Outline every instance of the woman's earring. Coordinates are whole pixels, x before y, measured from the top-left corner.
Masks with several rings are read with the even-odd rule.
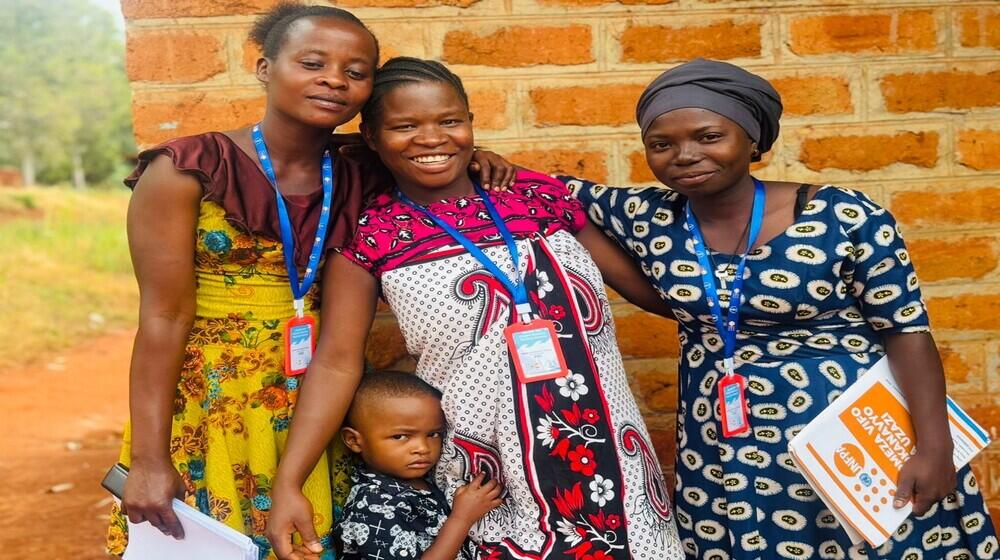
[[[759,150],[755,145],[752,150],[752,157],[755,158],[759,157],[761,155]]]

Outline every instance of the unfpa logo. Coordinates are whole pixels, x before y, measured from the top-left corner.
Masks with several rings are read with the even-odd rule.
[[[865,460],[861,450],[857,446],[847,443],[843,443],[835,452],[834,463],[838,470],[845,476],[849,478],[853,478],[859,475],[863,470],[865,466]]]

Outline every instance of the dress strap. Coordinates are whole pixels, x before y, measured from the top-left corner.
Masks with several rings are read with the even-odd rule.
[[[796,220],[800,217],[808,202],[808,193],[811,186],[810,184],[804,183],[799,186],[796,192],[796,200],[794,210],[794,219]]]

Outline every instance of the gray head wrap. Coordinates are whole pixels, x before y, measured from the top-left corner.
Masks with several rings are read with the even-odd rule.
[[[654,80],[645,90],[638,101],[636,115],[643,137],[656,118],[665,113],[682,108],[703,108],[723,116],[739,124],[757,144],[760,154],[767,152],[778,137],[780,116],[782,111],[780,96],[770,83],[764,79],[732,64],[699,58],[666,71]]]

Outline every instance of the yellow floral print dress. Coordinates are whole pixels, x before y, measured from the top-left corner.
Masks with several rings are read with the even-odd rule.
[[[284,376],[283,324],[293,314],[292,297],[280,242],[235,228],[221,205],[206,198],[200,205],[195,256],[197,316],[187,342],[184,361],[174,401],[170,455],[184,482],[186,503],[251,537],[261,551],[261,558],[274,558],[264,532],[270,501],[271,484],[285,443],[301,377]],[[337,437],[306,481],[303,492],[313,505],[315,526],[327,551],[323,559],[332,559],[331,525],[349,490],[349,454]],[[107,545],[109,553],[122,555],[127,543],[127,523],[117,506],[112,513]],[[306,297],[306,312],[317,318],[319,281]],[[129,465],[131,430],[127,426],[120,461]]]

